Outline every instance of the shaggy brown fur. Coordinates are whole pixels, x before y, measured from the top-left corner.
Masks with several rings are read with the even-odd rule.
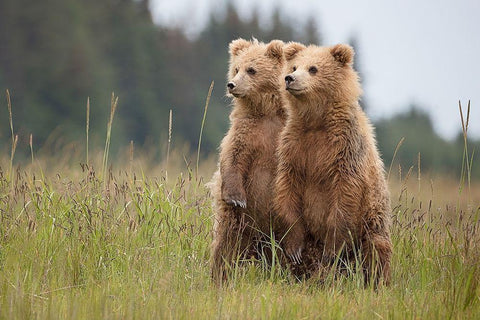
[[[275,40],[267,44],[239,39],[230,43],[230,65],[227,85],[229,94],[233,96],[233,109],[230,117],[231,127],[220,146],[219,170],[215,173],[211,185],[215,208],[214,239],[212,245],[212,277],[217,281],[226,279],[229,266],[255,251],[253,245],[265,235],[270,236],[274,178],[277,166],[275,153],[280,133],[285,124],[286,114],[283,108],[281,97],[281,80],[284,65],[283,42]]]
[[[278,174],[276,181],[276,206],[282,234],[286,234],[283,243],[286,253],[295,264],[300,263],[307,239],[312,239],[323,251],[322,261],[332,261],[340,251],[350,253],[358,249],[362,255],[366,282],[372,279],[377,283],[382,276],[387,284],[390,279],[390,262],[392,251],[389,228],[391,219],[389,194],[384,176],[384,168],[377,149],[371,124],[357,102],[361,93],[357,74],[352,67],[354,51],[348,45],[338,45],[331,47],[304,46],[297,43],[289,43],[284,48],[286,60],[286,87],[285,96],[288,121],[281,135]]]

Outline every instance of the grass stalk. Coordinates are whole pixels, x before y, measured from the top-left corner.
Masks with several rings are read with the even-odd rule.
[[[397,144],[393,155],[392,160],[390,164],[387,177],[387,181],[389,181],[391,172],[392,166],[396,157],[396,155],[399,149],[403,143],[405,139],[403,136]]]
[[[34,164],[34,160],[33,143],[33,136],[34,135],[30,134],[29,143],[31,154],[31,158],[32,168]]]
[[[6,89],[7,109],[8,107],[9,117],[9,121],[11,132],[11,140],[12,138],[11,147],[11,152],[10,163],[9,172],[10,178],[13,182],[13,160],[15,152],[16,146],[16,138],[14,134],[13,123],[13,117],[11,101],[10,94],[8,89]]]
[[[118,97],[115,97],[114,91],[113,93],[112,91],[111,102],[111,107],[109,120],[107,126],[107,130],[105,146],[103,157],[102,166],[102,168],[104,183],[106,183],[107,177],[108,160],[109,154],[110,145],[111,137],[111,132],[114,115],[118,105]]]
[[[466,119],[465,121],[463,111],[460,100],[459,103],[459,109],[462,127],[462,130],[464,142],[464,148],[462,157],[461,180],[460,179],[459,193],[461,193],[465,184],[465,179],[467,180],[467,184],[469,191],[471,188],[471,160],[473,160],[473,152],[472,155],[472,159],[470,160],[468,149],[468,129],[470,113],[470,100],[468,101]]]
[[[90,99],[88,96],[87,100],[86,115],[86,162],[87,168],[89,165],[89,127],[90,109]]]
[[[132,139],[130,142],[129,154],[130,166],[130,175],[132,178],[133,180],[133,166],[134,148],[134,143]]]
[[[169,114],[169,118],[168,135],[167,154],[166,158],[165,175],[165,179],[168,180],[168,168],[170,151],[172,134],[172,128],[173,124],[172,117],[172,109],[170,109]]]
[[[212,81],[210,86],[206,100],[204,112],[200,131],[198,146],[197,151],[196,170],[196,178],[198,178],[199,163],[201,144],[202,138],[205,121],[209,103],[213,89],[214,85],[214,81]]]
[[[16,149],[18,142],[18,135],[15,135],[12,146],[10,161],[10,174],[12,193],[14,189],[14,184],[15,178],[14,180],[13,165],[13,161]]]
[[[421,186],[421,154],[419,151],[417,159],[418,166],[417,167],[417,173],[418,187],[418,191],[420,194]]]

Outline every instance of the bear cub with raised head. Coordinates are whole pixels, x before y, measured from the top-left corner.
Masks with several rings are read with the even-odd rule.
[[[233,109],[230,115],[231,126],[220,146],[219,167],[210,184],[214,201],[215,216],[211,260],[212,258],[212,277],[216,282],[228,279],[228,267],[249,255],[256,254],[256,243],[271,234],[272,222],[274,181],[277,167],[276,150],[281,130],[285,126],[286,116],[282,102],[283,86],[281,82],[284,67],[283,42],[276,40],[266,44],[253,40],[237,39],[229,44],[230,62],[227,87],[229,96],[233,96]]]
[[[298,43],[289,43],[283,48],[286,60],[285,83],[285,107],[288,113],[288,119],[280,139],[278,174],[276,180],[276,210],[281,227],[281,233],[285,235],[283,246],[287,255],[294,264],[301,264],[306,245],[312,242],[322,249],[322,259],[324,265],[331,263],[340,253],[343,257],[362,256],[366,282],[373,280],[376,285],[383,278],[385,283],[389,283],[392,246],[390,238],[391,211],[388,191],[384,173],[384,168],[377,149],[372,126],[358,103],[361,92],[358,76],[352,67],[354,52],[350,46],[341,44],[331,47],[305,46]]]

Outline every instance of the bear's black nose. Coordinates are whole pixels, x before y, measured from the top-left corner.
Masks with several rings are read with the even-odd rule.
[[[233,90],[231,89],[235,88],[235,84],[233,82],[229,82],[228,84],[227,82],[227,86],[229,90]]]
[[[291,83],[295,81],[294,77],[292,75],[288,75],[285,77],[285,81],[287,86]]]

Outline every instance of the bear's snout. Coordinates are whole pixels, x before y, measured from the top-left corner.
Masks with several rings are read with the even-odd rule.
[[[285,77],[285,81],[287,89],[288,89],[289,86],[293,81],[294,83],[295,79],[293,75],[288,75]]]
[[[227,85],[227,87],[229,91],[233,90],[236,86],[234,82],[228,82]]]

